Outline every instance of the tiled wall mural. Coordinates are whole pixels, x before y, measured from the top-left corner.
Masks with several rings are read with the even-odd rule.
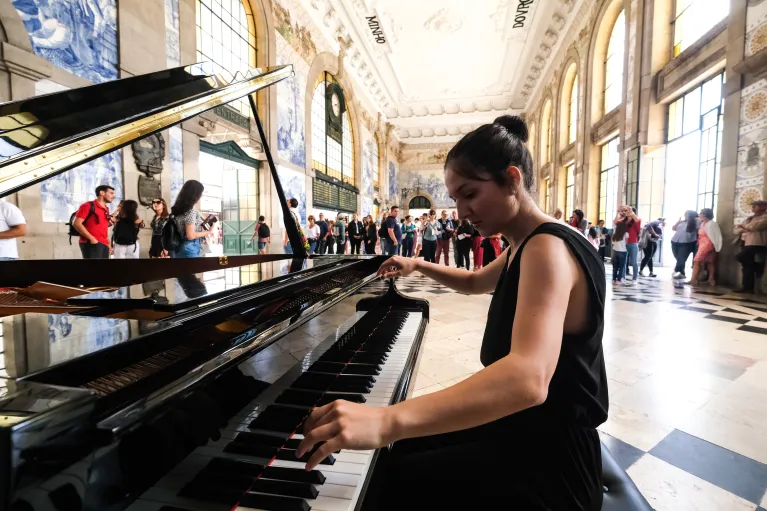
[[[278,134],[278,155],[283,163],[290,163],[304,169],[306,162],[305,124],[306,115],[305,100],[309,66],[304,59],[280,34],[279,29],[276,35],[277,49],[277,65],[293,64],[295,75],[277,84]]]
[[[401,200],[403,207],[407,207],[406,201],[413,194],[419,194],[420,191],[425,191],[434,201],[432,205],[433,208],[450,208],[455,207],[455,202],[449,198],[447,190],[444,183],[444,172],[441,170],[405,171],[400,170],[398,174],[398,181]]]
[[[116,0],[12,0],[29,34],[33,49],[36,54],[48,60],[58,67],[95,83],[111,80],[118,78],[117,21],[117,11]]]
[[[68,222],[71,215],[81,204],[94,198],[94,191],[97,186],[104,184],[111,186],[115,189],[116,200],[110,207],[113,211],[123,194],[123,181],[122,150],[117,150],[58,175],[49,178],[41,183],[42,215],[43,222]],[[35,89],[37,95],[48,93],[48,89],[39,87]],[[66,88],[58,86],[58,91]]]
[[[306,178],[305,174],[294,171],[278,165],[277,172],[287,200],[293,197],[299,201],[298,210],[302,225],[305,225],[307,216],[306,211],[307,206],[306,185]],[[284,224],[280,217],[279,226],[284,228]]]
[[[317,47],[313,38],[311,29],[306,28],[311,26],[311,20],[304,9],[300,4],[299,0],[279,0],[281,1],[272,3],[273,13],[276,29],[278,33],[305,61],[310,63],[318,53]]]
[[[170,171],[170,184],[171,196],[169,206],[173,204],[184,182],[182,130],[179,126],[174,126],[169,129],[169,149]]]
[[[745,56],[748,57],[756,53],[767,46],[767,3],[763,0],[750,0],[748,5],[746,17],[746,33]]]
[[[179,28],[179,0],[164,0],[165,12],[166,48],[166,64],[168,68],[178,67],[180,63]]]
[[[738,224],[742,222],[744,218],[751,215],[750,205],[752,201],[762,199],[762,192],[764,180],[764,163],[767,135],[767,79],[763,79],[742,90],[740,127],[739,138],[734,223]]]
[[[392,161],[388,161],[388,171],[389,193],[388,195],[389,201],[397,201],[399,197],[399,188],[397,180],[397,165]]]
[[[361,194],[372,197],[374,193],[373,186],[373,174],[375,166],[378,165],[374,154],[376,141],[367,129],[361,126],[358,134],[361,138],[362,154],[362,179]]]
[[[361,212],[362,216],[372,215],[374,211],[373,199],[369,197],[362,197],[361,204]]]
[[[400,165],[404,168],[411,166],[419,168],[427,168],[431,169],[442,168],[445,162],[449,148],[446,147],[442,148],[425,148],[422,150],[411,150],[403,151]]]

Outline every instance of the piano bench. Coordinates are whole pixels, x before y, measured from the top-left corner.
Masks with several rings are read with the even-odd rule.
[[[604,489],[603,498],[602,511],[652,511],[653,509],[641,493],[628,475],[618,464],[609,451],[602,442],[601,447],[602,469],[603,483]]]

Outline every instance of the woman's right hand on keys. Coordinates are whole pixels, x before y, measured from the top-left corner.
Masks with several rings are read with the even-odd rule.
[[[384,262],[378,270],[377,275],[384,278],[401,277],[407,276],[417,270],[418,265],[418,261],[412,259],[399,256],[392,256]]]

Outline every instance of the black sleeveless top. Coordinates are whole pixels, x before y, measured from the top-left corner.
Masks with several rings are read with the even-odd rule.
[[[503,418],[499,421],[505,427],[540,429],[576,427],[595,428],[606,420],[608,407],[607,381],[602,346],[606,284],[604,266],[593,246],[580,234],[564,224],[551,222],[540,225],[523,241],[509,267],[508,259],[498,282],[489,310],[481,351],[481,361],[485,367],[508,355],[511,348],[511,336],[518,297],[521,255],[528,241],[538,234],[548,234],[563,240],[586,276],[591,305],[589,309],[590,316],[586,333],[576,335],[564,335],[556,368],[550,382],[546,401],[540,405]]]

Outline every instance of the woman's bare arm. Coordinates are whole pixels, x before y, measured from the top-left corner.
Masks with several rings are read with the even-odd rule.
[[[506,260],[506,250],[492,263],[476,272],[472,272],[439,264],[426,262],[421,259],[417,260],[395,256],[384,262],[378,272],[380,276],[387,277],[406,276],[414,271],[418,271],[444,285],[465,294],[480,294],[490,292],[494,290]]]
[[[548,387],[558,361],[570,294],[578,277],[575,265],[561,264],[571,256],[563,241],[552,236],[542,235],[531,239],[522,255],[519,294],[525,298],[517,302],[512,333],[510,354],[467,379],[449,388],[387,407],[374,407],[340,401],[315,409],[304,428],[305,437],[298,449],[299,456],[308,451],[318,442],[325,441],[306,465],[309,470],[332,452],[340,448],[361,449],[383,446],[401,439],[445,433],[475,427],[543,403],[547,397]]]

